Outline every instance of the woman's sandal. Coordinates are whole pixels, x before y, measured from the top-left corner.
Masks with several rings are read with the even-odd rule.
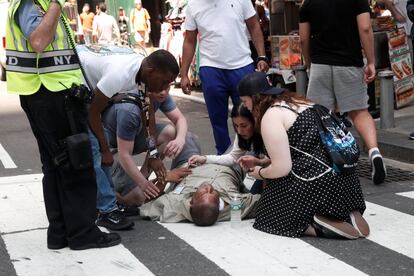
[[[366,221],[359,212],[360,211],[354,211],[350,213],[350,217],[351,223],[356,230],[357,230],[360,237],[366,237],[369,235],[370,231],[368,223]]]
[[[314,227],[317,237],[321,237],[335,239],[356,239],[360,236],[357,230],[349,223],[334,219],[329,219],[323,216],[319,215],[314,215],[314,223],[311,225]]]

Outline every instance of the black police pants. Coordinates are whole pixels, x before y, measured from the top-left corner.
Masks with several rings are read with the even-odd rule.
[[[94,241],[100,237],[101,232],[95,224],[96,214],[96,182],[93,168],[82,170],[75,170],[67,166],[55,166],[52,159],[62,152],[59,142],[71,134],[68,118],[65,109],[65,92],[50,92],[43,85],[34,95],[20,96],[21,106],[27,115],[33,132],[38,144],[42,164],[43,178],[43,193],[47,216],[49,223],[47,239],[48,244],[55,245],[79,246]],[[76,124],[86,131],[86,119],[84,115],[80,116],[81,112],[77,112]]]

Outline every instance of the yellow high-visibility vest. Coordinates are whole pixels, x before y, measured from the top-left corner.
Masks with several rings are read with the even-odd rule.
[[[36,93],[42,84],[49,90],[55,92],[64,90],[71,87],[72,83],[81,84],[81,73],[78,60],[69,42],[69,34],[74,40],[74,34],[70,28],[65,29],[64,20],[69,27],[69,24],[66,18],[60,17],[54,38],[42,53],[36,53],[32,48],[29,42],[29,38],[25,37],[20,28],[16,23],[15,14],[22,0],[12,0],[9,6],[7,23],[6,28],[6,59],[7,88],[9,93],[23,95],[28,95]],[[37,0],[40,5],[39,11],[47,11],[50,1],[46,0]]]

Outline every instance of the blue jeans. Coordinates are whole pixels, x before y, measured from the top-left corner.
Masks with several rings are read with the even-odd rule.
[[[100,213],[108,213],[116,209],[117,209],[116,200],[116,196],[114,191],[114,187],[111,174],[111,167],[107,166],[103,166],[101,163],[101,156],[99,143],[97,139],[90,129],[88,129],[89,138],[91,143],[94,164],[94,168],[96,176],[97,188],[97,196],[96,207]]]
[[[217,154],[221,155],[226,151],[231,144],[231,140],[229,136],[228,123],[228,110],[229,96],[232,100],[233,104],[239,104],[240,98],[237,89],[237,85],[242,78],[249,73],[253,73],[255,69],[253,63],[241,68],[229,70],[205,66],[200,68],[200,77],[202,84],[203,93],[207,108],[210,120],[213,130],[214,138],[216,145]]]

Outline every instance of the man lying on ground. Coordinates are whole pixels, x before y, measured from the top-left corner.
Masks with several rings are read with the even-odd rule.
[[[140,207],[140,215],[148,217],[155,221],[166,222],[175,222],[190,221],[200,226],[208,226],[213,224],[217,221],[225,221],[230,219],[230,203],[232,195],[239,192],[239,186],[243,182],[242,174],[234,169],[226,166],[214,164],[204,164],[190,169],[192,173],[180,179],[180,172],[175,169],[171,171],[167,174],[167,179],[178,182],[173,185],[161,196],[151,201],[146,203]],[[241,215],[242,219],[246,219],[254,217],[260,195],[247,193],[240,194],[242,204]],[[187,165],[186,161],[192,154],[201,154],[195,138],[189,140],[187,136],[186,143],[181,155],[175,160],[178,167],[185,168]]]

